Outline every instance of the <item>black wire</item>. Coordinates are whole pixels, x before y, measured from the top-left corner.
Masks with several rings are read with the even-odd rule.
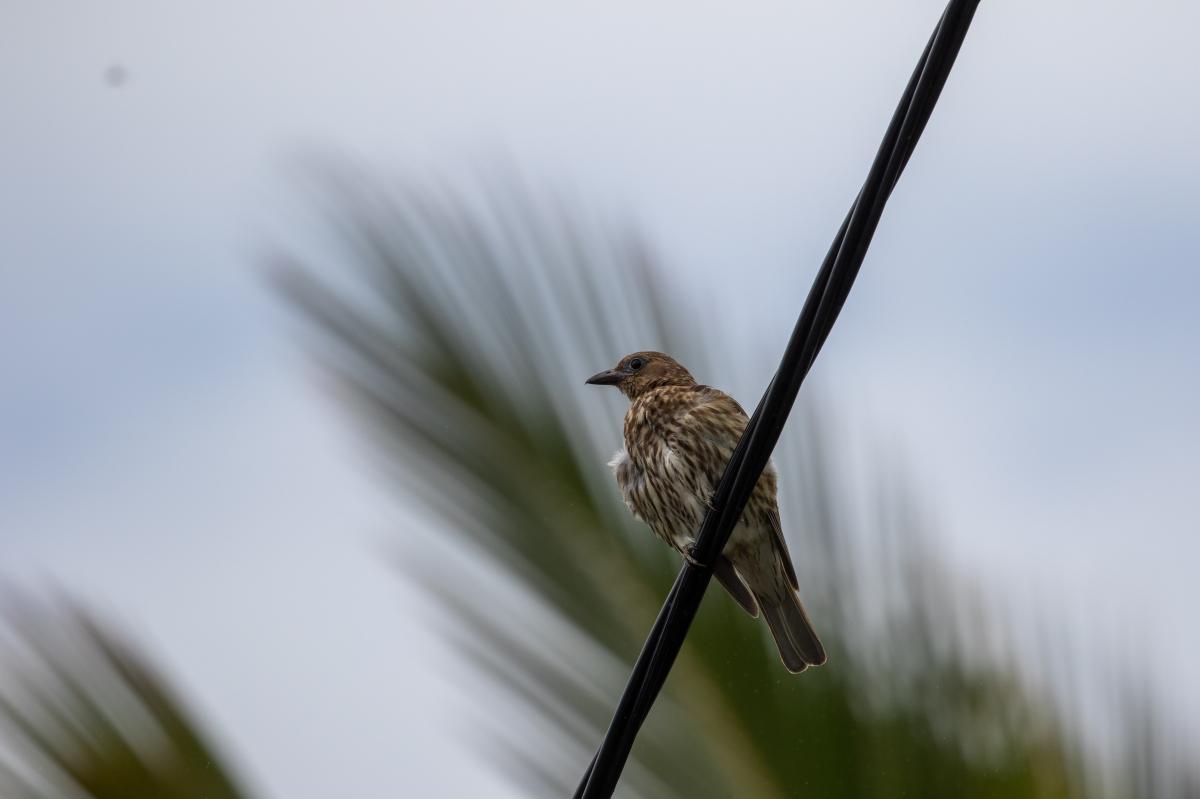
[[[700,564],[711,564],[726,542],[774,448],[803,381],[832,328],[854,282],[887,201],[929,119],[962,44],[979,0],[951,0],[931,37],[900,100],[866,180],[824,260],[797,321],[779,367],[727,465],[699,531],[693,555]],[[600,799],[612,795],[636,736],[661,689],[686,636],[711,577],[710,566],[684,565],[641,651],[605,737],[574,795],[575,799]]]

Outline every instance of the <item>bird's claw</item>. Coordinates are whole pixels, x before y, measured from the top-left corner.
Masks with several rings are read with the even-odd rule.
[[[701,568],[707,568],[706,564],[700,561],[695,555],[695,544],[688,544],[685,548],[681,550],[681,554],[687,563],[694,567]]]

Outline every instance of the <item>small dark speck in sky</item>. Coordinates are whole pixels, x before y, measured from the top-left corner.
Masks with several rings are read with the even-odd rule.
[[[120,64],[112,64],[104,70],[103,77],[105,84],[111,88],[119,88],[125,84],[129,77],[128,72],[124,66]]]

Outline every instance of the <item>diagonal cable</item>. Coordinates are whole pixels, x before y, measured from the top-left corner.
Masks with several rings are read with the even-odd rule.
[[[694,554],[697,562],[709,565],[724,546],[774,448],[803,381],[832,328],[854,282],[887,201],[929,119],[965,37],[979,0],[951,0],[926,46],[892,118],[863,187],[840,228],[812,286],[778,369],[725,469],[698,534]],[[637,734],[662,687],[687,634],[711,577],[711,568],[685,563],[637,660],[606,735],[576,791],[574,799],[602,799],[612,795]]]

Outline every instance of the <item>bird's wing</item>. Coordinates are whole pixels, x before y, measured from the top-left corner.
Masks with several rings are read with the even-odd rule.
[[[779,512],[776,505],[767,516],[771,528],[776,549],[777,556],[782,563],[789,582],[793,590],[798,590],[798,582],[797,575],[789,554],[783,534]]]
[[[682,414],[669,440],[670,447],[677,453],[683,453],[708,480],[708,484],[715,488],[749,420],[745,412],[733,398],[723,392],[707,386],[699,386],[697,390],[697,401],[686,413]],[[787,549],[777,505],[768,514],[769,525],[777,552],[793,588],[797,588],[797,577]],[[763,474],[774,473],[773,465],[769,463]],[[707,505],[712,498],[705,496],[703,500]]]
[[[727,462],[748,422],[748,418],[739,404],[729,395],[707,386],[697,386],[694,390],[694,400],[685,412],[680,414],[668,437],[668,443],[673,451],[686,453],[698,461],[703,461],[703,470],[711,476],[714,485]]]
[[[716,559],[713,566],[713,575],[721,584],[736,602],[752,617],[758,617],[759,609],[757,601],[752,593],[736,570],[731,561],[723,555],[719,555]]]

